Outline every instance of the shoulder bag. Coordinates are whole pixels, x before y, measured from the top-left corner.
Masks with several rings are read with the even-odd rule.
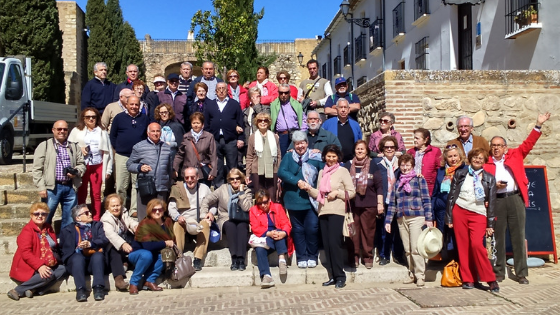
[[[191,143],[196,156],[198,161],[197,164],[197,168],[201,170],[203,175],[203,179],[206,180],[208,180],[208,176],[209,176],[212,169],[211,165],[202,163],[197,149],[194,143],[195,142],[191,140]]]
[[[308,97],[310,93],[313,89],[315,85],[320,79],[322,77],[318,77],[316,81],[315,81],[310,89],[308,89],[301,104],[302,104],[302,108],[304,113],[307,113],[308,109],[309,111],[310,104],[312,100],[309,98]]]
[[[351,208],[349,196],[347,191],[345,191],[345,206],[346,210],[344,220],[343,231],[343,235],[346,237],[352,237],[354,236],[356,231],[355,231],[353,215],[351,211]]]
[[[143,197],[149,196],[153,196],[157,195],[157,191],[155,181],[155,176],[154,176],[148,175],[142,172],[138,176],[137,180],[138,192]],[[154,175],[157,173],[157,169],[161,153],[161,146],[160,148],[154,172]]]
[[[175,265],[171,273],[170,278],[173,281],[179,281],[188,278],[192,277],[196,272],[194,268],[192,263],[192,259],[190,256],[186,256],[182,254],[174,244],[173,250],[177,253],[177,257],[175,261]]]

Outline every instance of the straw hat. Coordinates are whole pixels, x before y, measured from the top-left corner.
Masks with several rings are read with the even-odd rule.
[[[419,237],[417,242],[417,246],[418,252],[423,258],[428,259],[435,257],[441,250],[443,246],[443,236],[440,230],[434,227],[430,227],[423,230]]]

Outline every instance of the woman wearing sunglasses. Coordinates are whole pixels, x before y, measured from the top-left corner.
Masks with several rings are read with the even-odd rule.
[[[395,130],[393,126],[395,122],[395,117],[392,113],[386,112],[382,112],[378,114],[379,120],[379,126],[377,131],[371,134],[370,141],[368,146],[370,150],[372,157],[383,157],[384,155],[383,150],[379,146],[380,141],[387,136],[394,136],[397,142],[396,144],[397,148],[395,154],[397,158],[406,152],[405,144],[400,133]]]
[[[45,222],[49,213],[49,209],[47,203],[37,202],[30,206],[30,220],[23,228],[17,239],[17,243],[18,247],[13,258],[10,273],[10,278],[15,281],[18,285],[7,293],[8,297],[16,301],[25,296],[31,299],[35,294],[41,295],[57,282],[62,280],[66,272],[66,268],[62,265],[56,236],[51,225]]]
[[[253,205],[252,192],[242,183],[245,183],[245,175],[238,169],[234,168],[229,171],[227,178],[228,183],[221,186],[205,198],[202,203],[200,212],[202,217],[217,222],[222,234],[222,230],[226,235],[232,261],[230,269],[233,271],[238,270],[243,271],[247,268],[245,260],[247,252],[249,219],[248,211]],[[239,213],[244,211],[246,214],[241,213],[240,217],[230,218],[234,213]]]
[[[73,128],[68,138],[69,141],[78,143],[86,166],[86,171],[82,177],[82,185],[77,189],[78,204],[85,203],[87,198],[88,186],[90,186],[90,197],[92,206],[91,210],[94,221],[99,221],[102,214],[101,201],[101,189],[102,183],[111,176],[113,169],[113,151],[108,134],[101,125],[101,116],[98,110],[92,107],[87,107],[81,113],[75,128]]]

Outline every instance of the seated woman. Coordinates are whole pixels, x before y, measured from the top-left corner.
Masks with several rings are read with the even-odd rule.
[[[305,187],[311,197],[316,198],[319,203],[319,222],[321,234],[327,262],[325,266],[328,272],[329,280],[321,284],[325,286],[335,285],[335,288],[344,288],[346,280],[346,275],[343,269],[343,259],[344,243],[343,228],[345,216],[345,205],[346,195],[350,199],[354,198],[356,191],[349,172],[346,168],[339,166],[343,156],[341,150],[337,145],[329,144],[323,149],[322,158],[325,163],[325,167],[319,172],[318,179],[317,189],[313,188],[307,183]]]
[[[246,268],[245,260],[247,252],[249,220],[236,220],[230,219],[230,214],[239,209],[247,213],[253,204],[252,194],[249,188],[244,185],[245,177],[243,173],[237,168],[232,168],[227,175],[228,184],[222,185],[203,200],[200,211],[201,216],[212,221],[216,220],[221,232],[223,231],[226,235],[232,261],[230,269],[233,271],[237,270],[244,271]]]
[[[100,220],[103,224],[103,228],[106,236],[110,243],[106,248],[106,256],[115,281],[115,287],[119,290],[124,291],[128,290],[128,284],[123,280],[126,276],[126,271],[123,263],[126,263],[126,256],[132,252],[131,240],[128,240],[127,234],[133,236],[139,223],[131,217],[127,209],[122,206],[123,202],[119,194],[110,194],[105,200],[105,212]]]
[[[165,201],[158,199],[152,199],[147,206],[147,215],[138,225],[135,236],[135,240],[132,244],[133,251],[129,254],[129,261],[134,264],[134,271],[130,280],[129,292],[132,296],[138,294],[138,287],[142,285],[140,281],[145,278],[143,286],[152,291],[162,291],[163,289],[155,284],[156,279],[162,272],[164,267],[161,258],[160,251],[165,248],[174,246],[173,220],[165,214],[167,210]]]
[[[61,231],[60,240],[62,251],[62,259],[69,274],[73,276],[76,289],[76,299],[79,303],[87,301],[87,296],[85,274],[92,274],[93,278],[92,287],[95,301],[104,300],[104,283],[105,260],[103,250],[109,242],[105,235],[102,222],[93,221],[92,215],[86,204],[79,204],[73,208],[71,213],[74,223],[67,226]]]
[[[46,203],[36,202],[30,206],[30,220],[23,228],[17,239],[17,243],[18,247],[14,255],[9,277],[19,285],[7,293],[8,297],[16,301],[25,296],[31,298],[35,294],[41,295],[57,282],[62,280],[66,273],[66,269],[62,264],[58,250],[57,238],[51,225],[45,222],[50,210]]]
[[[433,227],[430,196],[426,180],[422,177],[418,177],[416,172],[414,171],[415,161],[411,154],[407,153],[398,158],[401,175],[395,183],[392,190],[389,194],[389,206],[385,221],[385,228],[388,233],[391,233],[391,223],[394,216],[396,216],[399,230],[402,240],[408,262],[409,276],[403,283],[410,284],[415,282],[418,287],[423,287],[425,284],[425,260],[419,253],[417,247],[417,241],[422,231],[423,226]]]
[[[288,236],[291,231],[291,225],[283,208],[280,204],[272,202],[268,191],[261,189],[255,194],[255,206],[251,207],[250,212],[250,221],[252,232],[258,237],[266,237],[266,243],[269,247],[269,249],[262,247],[255,247],[256,256],[261,280],[261,287],[264,288],[274,286],[274,282],[271,276],[270,268],[268,260],[268,255],[276,250],[278,254],[279,275],[287,275],[287,270],[286,257],[288,253]]]

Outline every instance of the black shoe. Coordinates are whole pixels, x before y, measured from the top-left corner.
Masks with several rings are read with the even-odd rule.
[[[340,280],[336,281],[336,283],[335,288],[339,289],[345,287],[346,285],[344,280]]]
[[[245,262],[243,258],[238,258],[238,270],[241,271],[245,271],[246,269],[246,267]]]
[[[239,268],[238,260],[236,258],[232,258],[232,263],[230,267],[230,270],[233,271],[237,271]]]
[[[78,288],[76,292],[76,300],[79,302],[86,302],[87,300],[87,294],[85,289],[83,288]]]
[[[201,259],[195,258],[193,262],[193,266],[195,270],[196,271],[200,271],[202,270],[202,266]]]
[[[527,277],[520,277],[517,279],[519,284],[529,284],[529,280],[527,279],[525,278]]]
[[[380,266],[382,266],[386,265],[390,263],[390,260],[385,258],[380,258],[379,263]]]
[[[492,292],[498,293],[500,288],[499,287],[498,283],[495,281],[493,281],[488,283],[490,288],[488,289]]]
[[[334,279],[330,279],[326,282],[324,282],[323,281],[322,286],[326,286],[335,285],[337,283]]]
[[[104,286],[100,285],[98,286],[93,287],[93,292],[95,301],[100,301],[104,300],[105,293],[104,290]]]

